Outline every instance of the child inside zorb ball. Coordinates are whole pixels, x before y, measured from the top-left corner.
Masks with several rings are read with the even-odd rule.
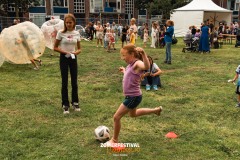
[[[38,69],[38,65],[34,61],[38,61],[41,66],[41,61],[36,59],[39,57],[44,53],[45,47],[45,40],[42,31],[33,23],[26,21],[27,22],[20,23],[16,25],[6,28],[2,31],[0,39],[1,39],[1,46],[0,53],[5,57],[6,61],[16,64],[26,64],[32,62],[36,69]]]

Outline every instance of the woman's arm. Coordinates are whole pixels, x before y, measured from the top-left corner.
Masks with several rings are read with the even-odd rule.
[[[155,69],[157,70],[157,72],[150,75],[153,77],[158,76],[161,74],[162,74],[162,72],[160,68]]]
[[[73,51],[73,54],[77,55],[81,53],[81,48],[80,41],[78,41],[77,44],[77,49],[74,53]]]
[[[148,70],[150,68],[150,64],[149,61],[147,57],[147,55],[143,49],[139,47],[136,48],[136,49],[139,53],[140,54],[142,55],[142,61],[137,61],[136,63],[136,67],[138,68],[136,68],[138,71],[143,70]]]
[[[237,72],[233,80],[231,81],[234,82],[235,82],[238,77],[238,73]]]

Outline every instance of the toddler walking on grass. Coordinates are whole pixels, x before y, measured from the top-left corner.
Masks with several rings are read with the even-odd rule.
[[[118,68],[120,69],[118,70],[124,74],[123,79],[123,93],[125,97],[123,101],[120,105],[113,117],[114,121],[114,131],[112,139],[107,142],[106,141],[106,145],[110,147],[113,143],[118,143],[118,139],[121,127],[121,119],[124,115],[128,113],[130,117],[136,117],[144,115],[153,114],[155,114],[159,116],[162,110],[161,106],[154,108],[143,108],[137,109],[137,106],[141,103],[142,99],[142,93],[140,89],[141,77],[144,71],[149,69],[150,67],[149,61],[147,57],[147,55],[143,49],[139,47],[136,47],[132,44],[128,44],[122,48],[120,52],[121,54],[121,59],[125,61],[128,65],[126,68],[122,67]]]

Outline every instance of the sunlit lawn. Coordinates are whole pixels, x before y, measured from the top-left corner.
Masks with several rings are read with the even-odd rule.
[[[69,115],[63,115],[61,107],[61,80],[59,68],[59,55],[50,56],[51,51],[47,49],[42,58],[43,64],[39,71],[32,70],[32,65],[16,65],[5,62],[0,69],[0,118],[1,122],[0,137],[0,159],[57,159],[106,160],[118,159],[145,160],[174,159],[240,159],[240,143],[239,139],[240,131],[240,110],[234,106],[237,102],[234,85],[226,82],[234,77],[236,68],[240,62],[240,49],[230,45],[225,45],[220,49],[213,49],[210,54],[188,53],[181,53],[184,43],[179,38],[179,43],[172,47],[173,56],[172,65],[164,64],[165,49],[154,49],[147,47],[146,51],[165,73],[161,76],[163,87],[157,91],[147,91],[143,87],[143,101],[139,107],[154,107],[162,105],[165,110],[160,117],[152,115],[135,118],[125,116],[122,120],[122,129],[120,135],[120,142],[139,143],[141,151],[126,154],[120,157],[108,152],[106,148],[100,148],[100,144],[94,139],[94,129],[100,125],[107,125],[113,132],[113,115],[123,99],[121,82],[123,77],[118,71],[118,66],[127,66],[120,58],[119,52],[120,48],[119,42],[117,46],[117,51],[108,54],[103,48],[96,48],[96,41],[92,42],[81,41],[82,53],[78,57],[79,75],[78,79],[79,85],[79,93],[81,112],[76,114],[72,109]],[[175,139],[167,139],[164,135],[171,131],[175,132],[179,137]],[[142,42],[138,40],[137,45],[142,47]]]

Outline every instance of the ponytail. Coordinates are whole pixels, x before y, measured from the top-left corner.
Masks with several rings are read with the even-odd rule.
[[[142,55],[136,50],[136,46],[133,45],[133,44],[130,44],[126,45],[122,48],[125,50],[127,50],[128,54],[132,55],[133,54],[135,58],[136,58],[142,61],[143,59],[142,60]]]

